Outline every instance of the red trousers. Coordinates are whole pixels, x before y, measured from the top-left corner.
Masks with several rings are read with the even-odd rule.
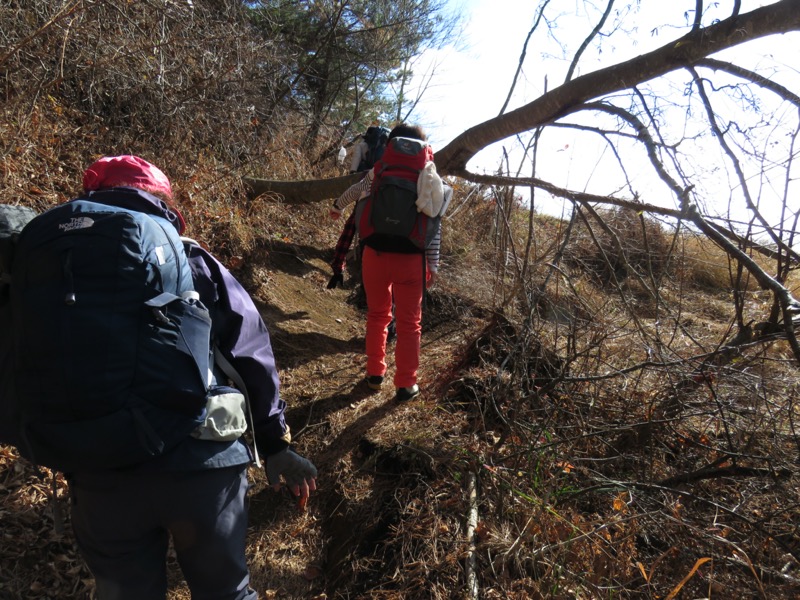
[[[416,383],[420,352],[422,305],[423,291],[424,255],[379,252],[365,246],[362,259],[362,278],[367,301],[366,350],[368,375],[384,375],[386,371],[386,329],[392,318],[392,302],[394,298],[396,327],[395,364],[394,387],[410,387]]]

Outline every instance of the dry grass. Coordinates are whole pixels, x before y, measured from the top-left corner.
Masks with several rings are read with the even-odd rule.
[[[721,249],[704,237],[687,232],[681,239],[680,258],[677,268],[677,275],[695,287],[711,293],[729,293],[737,279],[735,266]],[[745,289],[754,293],[758,288],[757,282],[745,274],[745,278],[740,285]],[[765,264],[767,268],[769,273],[769,266]]]

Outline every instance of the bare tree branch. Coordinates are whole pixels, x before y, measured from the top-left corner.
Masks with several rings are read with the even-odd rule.
[[[763,88],[773,92],[783,99],[800,107],[800,97],[787,88],[757,73],[734,64],[728,62],[710,58],[706,58],[695,63],[694,67],[705,67],[710,69],[723,71],[749,81]]]
[[[527,46],[534,32],[537,30],[544,13],[545,9],[551,0],[545,0],[541,6],[534,22],[526,37],[519,59],[518,63],[507,97],[500,110],[499,114],[502,115],[505,111],[509,103],[512,96],[527,53]]]
[[[591,42],[598,34],[602,28],[610,13],[614,4],[614,0],[609,0],[606,9],[598,23],[584,41],[576,52],[571,63],[565,78],[565,83],[571,80],[581,56]]]
[[[714,468],[704,468],[688,473],[682,473],[668,478],[658,482],[658,485],[668,487],[694,482],[702,480],[726,477],[763,477],[788,478],[794,473],[785,468],[775,470],[770,468],[764,468],[741,466],[733,465],[733,466]]]
[[[467,162],[488,145],[555,120],[575,107],[593,98],[628,88],[688,65],[692,65],[712,54],[764,36],[783,33],[800,29],[800,14],[795,0],[781,1],[719,22],[708,27],[692,32],[653,51],[617,65],[584,75],[558,87],[525,106],[470,128],[453,140],[435,156],[439,173],[464,176]]]
[[[694,17],[694,22],[692,27],[692,31],[696,31],[700,29],[702,20],[703,4],[702,0],[696,0],[695,12]]]
[[[587,202],[616,206],[642,212],[660,215],[677,219],[683,219],[686,215],[685,211],[656,205],[635,200],[630,200],[612,196],[604,196],[562,188],[544,180],[536,178],[514,177],[509,177],[498,175],[489,175],[467,172],[465,179],[477,183],[489,185],[512,186],[534,186],[560,198],[580,203]],[[744,247],[750,248],[770,258],[774,258],[777,254],[774,250],[743,238],[730,230],[723,230],[720,226],[709,221],[703,216],[705,225],[719,235]],[[792,256],[794,261],[800,262],[800,255],[793,251]]]
[[[794,332],[793,319],[800,310],[800,303],[791,294],[790,290],[764,271],[759,264],[743,251],[718,232],[716,228],[709,226],[708,222],[701,216],[694,205],[686,203],[685,216],[693,223],[708,237],[738,261],[751,273],[762,288],[772,291],[782,310],[786,335],[796,360],[800,363],[800,346]]]
[[[727,142],[724,132],[720,129],[708,95],[701,79],[694,68],[687,69],[692,73],[694,80],[707,113],[708,120],[716,139],[731,162],[738,179],[747,207],[779,248],[785,249],[784,243],[763,216],[753,200],[740,162]]]

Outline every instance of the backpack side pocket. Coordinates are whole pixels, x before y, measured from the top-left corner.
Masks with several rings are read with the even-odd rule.
[[[246,401],[244,395],[234,388],[226,386],[213,386],[207,395],[206,404],[206,414],[204,422],[192,432],[192,436],[198,439],[216,441],[232,441],[237,439],[247,430],[246,409]]]

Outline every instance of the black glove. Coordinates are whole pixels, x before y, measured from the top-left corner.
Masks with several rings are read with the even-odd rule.
[[[279,484],[281,475],[290,489],[296,486],[300,486],[305,481],[309,483],[317,477],[317,469],[310,461],[297,454],[288,448],[267,457],[266,472],[270,486]]]
[[[337,287],[337,285],[343,285],[343,275],[340,271],[340,273],[334,273],[330,279],[327,285],[327,289],[333,289]]]

